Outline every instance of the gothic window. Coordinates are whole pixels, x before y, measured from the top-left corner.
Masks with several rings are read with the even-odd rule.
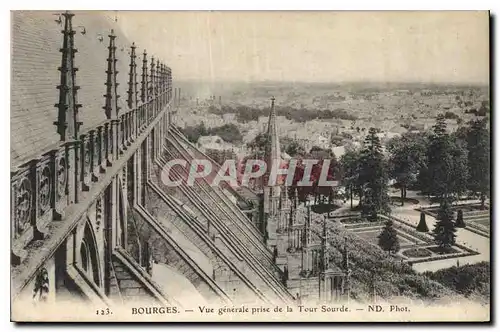
[[[81,245],[80,250],[80,254],[82,267],[86,273],[87,271],[88,273],[89,266],[91,265],[89,259],[90,259],[90,255],[88,247],[85,241],[86,240],[84,240]]]

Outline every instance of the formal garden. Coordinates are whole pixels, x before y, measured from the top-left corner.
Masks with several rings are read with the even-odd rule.
[[[359,238],[375,246],[382,246],[381,238],[389,220],[394,233],[394,235],[397,239],[397,244],[390,253],[396,258],[400,258],[403,262],[414,263],[421,263],[429,261],[474,255],[479,253],[466,247],[456,243],[454,245],[444,248],[437,245],[435,239],[429,231],[420,231],[412,225],[398,218],[379,215],[377,220],[373,221],[369,221],[360,215],[358,216],[347,216],[339,220],[345,229],[351,232]]]
[[[463,223],[462,227],[472,232],[486,237],[490,237],[490,230],[491,218],[488,204],[483,206],[478,203],[473,203],[471,204],[458,204],[451,207],[453,214],[456,219],[460,219],[460,223]],[[423,207],[415,209],[436,218],[439,211],[439,207]]]

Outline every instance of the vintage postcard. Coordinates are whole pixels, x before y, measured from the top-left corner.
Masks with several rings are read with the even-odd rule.
[[[486,11],[105,11],[12,11],[11,16],[11,104],[10,108],[11,228],[11,321],[22,322],[490,322],[491,297],[490,135],[489,36],[490,13]]]

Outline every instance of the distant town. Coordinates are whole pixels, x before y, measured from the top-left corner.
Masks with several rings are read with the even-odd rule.
[[[180,102],[175,121],[191,141],[203,150],[213,150],[227,153],[231,152],[241,157],[250,154],[248,146],[267,127],[269,100],[270,96],[276,96],[280,139],[283,146],[283,151],[287,151],[287,142],[295,141],[308,152],[314,146],[332,151],[337,158],[341,157],[347,148],[360,146],[370,127],[376,128],[383,146],[390,139],[406,132],[423,132],[428,130],[434,125],[437,114],[441,113],[445,115],[448,130],[455,131],[462,124],[478,116],[489,116],[489,87],[473,86],[457,86],[413,84],[346,84],[266,83],[232,84],[227,87],[216,85],[212,88],[220,95],[212,93],[210,84],[182,82],[179,89]]]

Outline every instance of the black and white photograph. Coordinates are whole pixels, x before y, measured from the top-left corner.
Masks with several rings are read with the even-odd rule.
[[[490,15],[488,11],[125,11],[11,10],[10,63],[10,271],[11,321],[21,322],[489,322],[491,302],[491,168]]]

